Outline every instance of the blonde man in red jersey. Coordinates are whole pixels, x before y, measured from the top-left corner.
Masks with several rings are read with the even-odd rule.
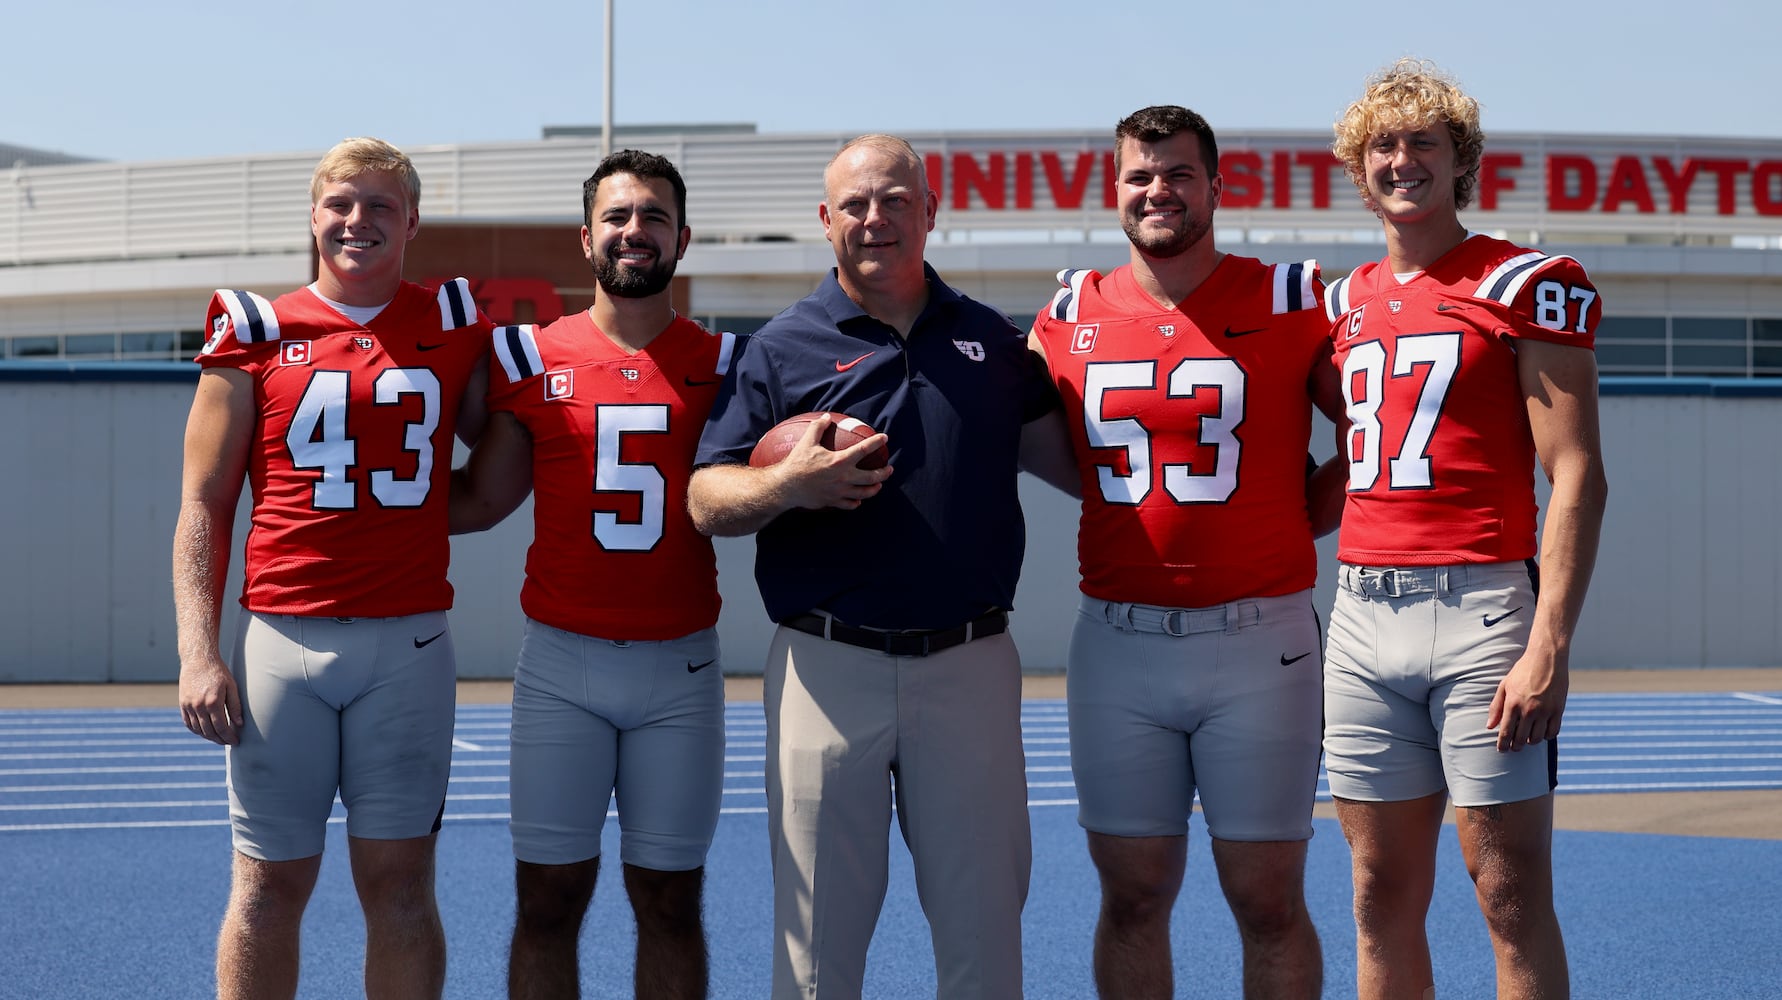
[[[1594,338],[1601,300],[1579,263],[1468,232],[1457,214],[1470,202],[1483,144],[1477,103],[1431,65],[1405,59],[1372,78],[1336,127],[1335,153],[1383,225],[1389,255],[1332,284],[1327,301],[1346,405],[1347,496],[1339,544],[1340,578],[1327,649],[1325,746],[1332,793],[1353,854],[1359,995],[1370,1000],[1434,995],[1434,978],[1424,924],[1433,888],[1437,838],[1449,797],[1457,808],[1460,843],[1495,952],[1499,998],[1564,997],[1570,992],[1564,947],[1554,907],[1551,868],[1552,796],[1571,642],[1592,570],[1607,492],[1599,439]],[[1552,485],[1536,573],[1536,513],[1533,474],[1537,456]]]
[[[431,291],[401,279],[404,248],[418,229],[419,178],[406,155],[378,139],[348,139],[325,155],[313,174],[311,224],[320,265],[315,283],[271,301],[243,290],[216,292],[206,319],[212,334],[197,361],[203,367],[186,431],[182,499],[172,558],[180,656],[179,706],[188,729],[226,747],[235,856],[232,890],[218,945],[218,992],[223,997],[290,997],[297,989],[299,924],[319,869],[326,825],[337,792],[344,805],[352,870],[366,921],[365,989],[368,997],[438,997],[443,987],[446,947],[433,893],[434,844],[448,783],[456,677],[445,613],[450,606],[446,506],[453,432],[469,441],[481,430],[486,328],[462,278]],[[217,630],[237,503],[244,478],[253,488],[242,617],[231,668],[222,657]]]
[[[582,244],[597,285],[593,306],[543,327],[513,326],[494,331],[488,427],[454,490],[453,530],[486,529],[534,492],[534,535],[520,597],[526,620],[514,677],[511,792],[517,911],[509,964],[509,994],[516,998],[573,997],[579,992],[578,936],[596,884],[608,800],[617,795],[623,880],[636,920],[635,990],[637,997],[664,1000],[705,997],[709,978],[701,908],[704,862],[719,818],[724,756],[724,690],[715,625],[720,609],[712,541],[693,529],[685,500],[693,453],[735,348],[732,335],[710,333],[672,309],[670,281],[692,235],[685,222],[686,188],[676,168],[662,156],[625,149],[605,158],[584,185]]]
[[[1215,135],[1203,118],[1186,108],[1157,105],[1131,114],[1116,126],[1117,199],[1131,262],[1107,274],[1070,270],[1031,334],[1064,398],[1084,503],[1078,538],[1083,594],[1068,656],[1071,752],[1083,826],[1101,880],[1102,906],[1094,941],[1094,974],[1103,997],[1166,998],[1174,995],[1169,918],[1185,872],[1188,822],[1197,791],[1213,844],[1214,862],[1243,943],[1243,981],[1247,998],[1314,998],[1322,988],[1321,950],[1303,898],[1303,875],[1317,778],[1320,725],[1320,634],[1310,595],[1317,574],[1313,537],[1331,526],[1308,512],[1307,455],[1314,401],[1335,419],[1340,412],[1315,262],[1271,265],[1217,251],[1211,231],[1222,186]],[[1319,482],[1341,471],[1333,459]]]

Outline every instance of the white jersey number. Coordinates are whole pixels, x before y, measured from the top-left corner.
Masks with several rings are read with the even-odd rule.
[[[1460,360],[1461,334],[1441,333],[1398,337],[1391,375],[1395,379],[1413,376],[1419,367],[1427,368],[1411,419],[1405,429],[1396,455],[1387,463],[1389,489],[1429,489],[1434,483],[1428,448]],[[1352,346],[1344,362],[1342,381],[1348,419],[1349,491],[1367,491],[1377,483],[1381,469],[1383,428],[1379,415],[1386,386],[1386,349],[1378,340]],[[1364,395],[1357,400],[1355,390],[1359,380]]]
[[[347,421],[350,375],[347,371],[315,371],[296,407],[285,439],[294,469],[320,469],[321,477],[312,486],[312,504],[319,510],[351,510],[357,506],[356,488],[347,471],[356,464],[357,442],[348,434]],[[421,419],[405,424],[403,449],[417,456],[415,477],[404,480],[389,469],[370,470],[369,489],[380,506],[395,508],[421,507],[430,492],[434,457],[431,438],[440,423],[441,387],[436,374],[425,368],[393,368],[382,371],[374,381],[374,406],[399,405],[405,395],[419,395],[423,402]]]
[[[1554,330],[1587,333],[1587,322],[1590,308],[1597,296],[1596,290],[1586,287],[1569,286],[1553,280],[1544,280],[1536,286],[1534,295],[1535,313],[1534,319],[1538,325]],[[1576,325],[1570,320],[1569,308],[1572,302],[1578,302]]]
[[[666,506],[666,479],[654,464],[619,462],[622,440],[625,434],[668,433],[669,407],[665,404],[625,404],[597,406],[594,433],[595,479],[593,489],[596,494],[618,493],[633,494],[639,496],[640,512],[638,520],[629,523],[610,511],[594,511],[591,534],[603,548],[610,551],[649,551],[660,541],[663,535]]]
[[[1201,417],[1199,443],[1214,450],[1216,458],[1210,471],[1196,472],[1186,463],[1161,465],[1162,481],[1166,491],[1178,504],[1226,502],[1236,490],[1241,443],[1234,433],[1244,420],[1245,380],[1243,369],[1228,358],[1191,359],[1182,360],[1169,374],[1166,399],[1192,399],[1203,389],[1215,389],[1219,392],[1218,412]],[[1104,418],[1104,395],[1111,390],[1156,389],[1156,361],[1092,363],[1085,367],[1084,420],[1090,446],[1125,450],[1129,474],[1119,475],[1111,465],[1096,466],[1100,492],[1107,503],[1137,505],[1152,489],[1151,456],[1152,433],[1136,417]]]

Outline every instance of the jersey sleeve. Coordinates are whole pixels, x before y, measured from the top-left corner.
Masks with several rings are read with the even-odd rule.
[[[1508,308],[1510,322],[1506,332],[1509,337],[1543,341],[1594,350],[1594,336],[1601,317],[1601,298],[1581,264],[1572,258],[1531,251],[1505,261],[1489,274],[1476,294],[1495,301]]]
[[[262,296],[247,291],[217,289],[211,298],[207,310],[205,327],[209,336],[195,359],[202,368],[225,367],[240,368],[248,366],[275,349],[280,337],[279,320],[270,302]]]
[[[1315,259],[1271,265],[1272,306],[1274,315],[1283,315],[1310,310],[1320,310],[1323,304],[1324,288],[1319,267]]]
[[[440,308],[441,332],[477,325],[488,326],[489,322],[481,312],[472,296],[468,281],[462,277],[457,277],[441,283],[435,295]]]
[[[1056,277],[1060,287],[1036,316],[1031,331],[1036,334],[1045,353],[1044,368],[1055,370],[1053,359],[1058,352],[1069,351],[1068,339],[1077,325],[1086,289],[1095,287],[1102,276],[1092,269],[1065,269],[1057,272]]]
[[[490,410],[512,412],[518,408],[522,387],[532,385],[533,378],[544,373],[545,367],[538,341],[538,328],[531,325],[512,325],[493,328],[491,335],[491,358],[487,405]]]

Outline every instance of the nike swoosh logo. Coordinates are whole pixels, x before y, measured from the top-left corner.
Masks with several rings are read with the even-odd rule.
[[[424,640],[416,637],[413,641],[414,647],[417,649],[423,648],[432,643],[447,633],[443,631],[434,636]]]
[[[870,351],[851,361],[844,364],[838,360],[835,364],[835,370],[838,372],[845,372],[876,353],[876,351]]]
[[[719,384],[722,380],[720,379],[700,380],[696,380],[690,377],[684,377],[684,384],[690,387],[707,386]]]
[[[417,344],[416,346],[418,351],[429,351],[439,349],[448,346],[447,344]]]
[[[1245,330],[1233,330],[1228,326],[1224,332],[1224,336],[1228,338],[1233,338],[1245,336],[1259,332],[1263,332],[1268,328],[1260,328]]]
[[[1450,304],[1446,302],[1439,302],[1436,307],[1437,311],[1463,311],[1465,307]]]
[[[1494,618],[1490,616],[1484,616],[1482,620],[1485,627],[1492,627],[1501,622],[1510,616],[1522,610],[1521,605],[1519,607]]]
[[[694,664],[690,662],[687,665],[687,671],[690,673],[696,673],[717,661],[713,659],[698,664]]]
[[[1283,654],[1280,658],[1280,665],[1287,666],[1297,662],[1312,654],[1308,652],[1289,658]]]

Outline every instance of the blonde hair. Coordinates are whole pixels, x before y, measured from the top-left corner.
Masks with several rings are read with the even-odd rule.
[[[388,172],[397,175],[408,190],[410,210],[418,209],[421,192],[421,182],[412,161],[397,148],[380,139],[364,137],[344,139],[328,151],[318,163],[312,177],[311,192],[312,202],[318,200],[325,184],[345,180],[369,171]]]
[[[1477,101],[1463,92],[1456,80],[1429,61],[1406,57],[1370,77],[1361,98],[1350,105],[1335,126],[1332,150],[1370,208],[1373,204],[1366,187],[1365,156],[1371,138],[1390,131],[1445,126],[1454,143],[1457,164],[1464,169],[1454,182],[1454,196],[1457,209],[1470,205],[1486,138],[1480,126],[1480,107]]]
[[[863,147],[883,153],[901,161],[903,166],[913,171],[918,179],[920,196],[925,198],[928,193],[927,175],[924,163],[908,141],[898,136],[880,133],[868,133],[850,140],[840,148],[824,169],[825,196],[827,200],[831,172],[839,162],[855,149]]]

